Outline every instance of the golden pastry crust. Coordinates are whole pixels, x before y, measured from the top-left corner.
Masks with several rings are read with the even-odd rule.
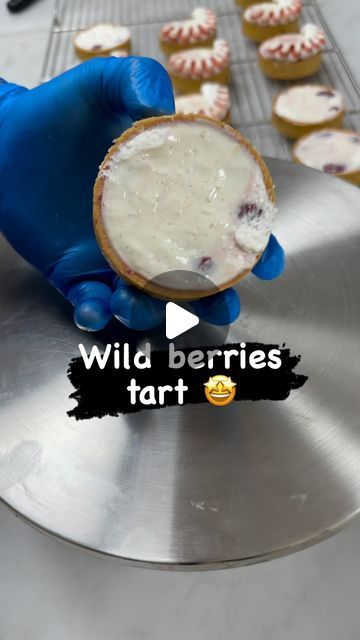
[[[221,84],[228,85],[230,81],[230,68],[227,68],[219,73],[214,75],[210,78],[197,78],[199,79],[191,78],[184,78],[176,75],[170,72],[170,75],[174,88],[179,94],[183,94],[199,92],[202,84],[206,81],[207,82],[213,82]]]
[[[200,42],[194,44],[188,45],[166,42],[159,38],[160,47],[163,52],[166,56],[169,56],[180,51],[187,50],[191,45],[191,48],[203,48],[212,47],[213,43],[216,38],[216,32],[214,35]]]
[[[76,54],[79,59],[85,61],[91,59],[95,57],[107,57],[111,55],[113,51],[125,50],[130,56],[132,48],[131,37],[127,40],[120,44],[116,46],[112,46],[105,49],[101,49],[100,51],[92,51],[88,49],[85,49],[78,45],[77,40],[77,36],[82,32],[78,31],[73,38],[73,43],[74,49]],[[88,29],[84,29],[83,31],[87,31],[91,29],[97,25],[94,25]],[[108,25],[113,27],[118,25],[111,23]]]
[[[258,4],[260,0],[235,0],[235,3],[241,7],[245,9],[255,4]]]
[[[265,185],[271,201],[275,202],[274,186],[268,169],[264,161],[248,140],[236,130],[224,123],[202,115],[189,115],[178,114],[170,116],[154,117],[136,123],[116,140],[110,149],[101,165],[99,173],[94,186],[93,209],[93,217],[95,234],[100,247],[106,259],[117,274],[131,284],[159,298],[177,300],[195,300],[228,288],[234,285],[248,274],[249,270],[243,271],[227,282],[220,286],[208,291],[190,290],[177,290],[162,286],[155,282],[147,280],[140,274],[133,271],[119,256],[114,250],[108,237],[102,219],[102,198],[105,179],[104,173],[108,167],[113,154],[118,151],[119,147],[127,142],[133,137],[147,129],[163,123],[184,122],[208,122],[234,136],[252,155],[261,169]],[[257,259],[259,260],[262,254],[258,254]]]
[[[299,20],[297,19],[286,24],[272,25],[261,26],[250,22],[243,16],[242,27],[244,35],[253,41],[259,43],[276,36],[288,33],[297,33],[299,30]]]
[[[339,178],[351,183],[357,186],[360,186],[360,170],[358,171],[354,171],[345,173],[337,174],[330,174]],[[307,136],[307,134],[301,138],[297,140],[293,147],[292,156],[293,161],[297,164],[304,166],[308,166],[301,161],[297,155],[297,148]],[[337,132],[339,130],[336,128],[327,128],[328,131],[333,131]],[[354,132],[349,131],[350,136]]]
[[[311,76],[319,71],[322,63],[322,52],[320,52],[315,55],[295,62],[284,62],[266,58],[259,54],[259,64],[261,69],[266,76],[272,79],[281,80],[291,80],[302,79]]]
[[[344,108],[333,117],[313,124],[307,123],[297,122],[283,116],[279,116],[275,111],[275,106],[278,99],[282,94],[287,92],[288,88],[280,92],[273,97],[272,113],[272,123],[279,133],[291,139],[297,139],[318,130],[332,128],[334,129],[341,128],[344,117]],[[320,89],[328,90],[330,88],[325,85],[318,85]],[[306,85],[296,85],[300,88]]]

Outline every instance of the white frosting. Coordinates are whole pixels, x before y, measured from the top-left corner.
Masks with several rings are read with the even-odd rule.
[[[344,102],[341,93],[329,87],[321,85],[309,85],[294,86],[280,93],[277,97],[274,104],[274,111],[276,115],[292,122],[303,124],[316,124],[336,118],[344,110]]]
[[[360,134],[345,130],[323,130],[309,135],[301,139],[295,147],[295,153],[298,160],[303,164],[312,168],[339,175],[360,170]]]
[[[227,115],[230,109],[230,97],[229,90],[226,86],[216,83],[206,83],[201,86],[199,93],[184,95],[175,98],[176,112],[184,114],[200,114],[209,116],[222,121]]]
[[[114,49],[116,50],[112,50],[109,54],[109,56],[120,58],[124,58],[129,56],[129,54],[127,50],[123,49]]]
[[[119,25],[105,24],[98,24],[79,32],[75,37],[75,44],[80,48],[93,53],[111,49],[115,49],[130,40],[130,32],[128,28]]]
[[[216,32],[217,21],[216,16],[212,10],[203,8],[196,8],[191,14],[191,18],[185,20],[172,22],[164,26],[161,31],[161,41],[168,42],[179,44],[195,44],[214,36]]]
[[[299,16],[302,10],[302,0],[274,0],[271,2],[265,2],[253,5],[244,11],[244,19],[249,22],[261,26],[273,26],[287,24],[296,20]]]
[[[253,156],[237,138],[207,121],[191,121],[160,124],[145,130],[121,146],[113,155],[105,172],[102,202],[102,217],[105,230],[113,248],[130,269],[149,280],[169,270],[187,270],[200,273],[218,285],[224,284],[244,270],[251,269],[267,243],[276,211],[269,197],[261,170]]]
[[[230,54],[227,41],[218,39],[213,42],[213,47],[205,48],[194,48],[181,51],[170,56],[168,63],[168,67],[170,72],[181,77],[188,78],[197,79],[201,78],[206,79],[210,78],[226,69],[229,65],[230,59]]]
[[[263,42],[259,49],[260,55],[267,59],[286,62],[296,62],[300,60],[306,59],[318,54],[325,48],[325,35],[322,29],[314,24],[308,23],[301,28],[300,33],[296,34],[283,34],[267,40]]]

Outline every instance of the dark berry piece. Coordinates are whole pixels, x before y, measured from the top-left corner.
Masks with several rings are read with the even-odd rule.
[[[208,271],[212,265],[213,263],[213,261],[211,257],[209,256],[203,256],[199,261],[198,265],[198,269],[199,269],[202,271]]]
[[[360,144],[360,137],[355,136],[351,138],[353,143],[356,144]]]
[[[262,207],[261,209],[258,204],[254,202],[249,202],[242,204],[239,210],[238,217],[240,218],[245,216],[250,215],[250,217],[261,216],[263,212],[263,211]]]
[[[319,132],[318,137],[323,138],[328,138],[332,137],[333,133],[331,132],[325,132],[327,131],[320,133]]]
[[[330,111],[334,111],[338,112],[339,111],[339,107],[335,106],[332,106],[330,109]]]
[[[98,44],[96,46],[95,44],[92,48],[92,51],[98,51],[102,49],[102,46]]]
[[[317,96],[330,97],[334,97],[335,95],[334,91],[330,90],[322,90],[317,93]]]
[[[341,164],[336,164],[328,163],[330,164],[325,164],[323,168],[324,172],[331,174],[338,174],[345,173],[346,169],[346,166]]]

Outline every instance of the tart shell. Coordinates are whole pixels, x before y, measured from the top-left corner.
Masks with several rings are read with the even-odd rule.
[[[255,4],[258,4],[260,0],[235,0],[235,3],[241,7],[245,9]]]
[[[88,49],[84,49],[76,44],[76,38],[80,32],[78,31],[73,38],[73,44],[75,52],[78,58],[84,61],[91,59],[95,57],[108,57],[113,51],[122,50],[126,50],[130,56],[131,52],[132,44],[131,42],[131,37],[120,45],[111,47],[106,49],[102,49],[99,51],[92,51]],[[114,24],[110,26],[115,26]],[[83,30],[86,31],[86,29]]]
[[[169,74],[171,78],[174,88],[179,94],[194,93],[199,92],[201,85],[205,82],[216,82],[216,83],[228,85],[230,81],[230,67],[228,67],[219,73],[215,74],[209,78],[186,78],[176,75],[172,73]]]
[[[328,129],[330,128],[337,129],[342,127],[344,116],[344,109],[337,113],[337,115],[332,118],[315,123],[305,123],[297,122],[279,115],[275,111],[275,104],[280,95],[285,92],[281,91],[273,98],[272,117],[272,123],[279,133],[290,139],[297,139],[304,136],[324,128]],[[324,86],[324,90],[328,88]]]
[[[174,42],[169,42],[165,41],[160,38],[160,47],[163,52],[166,56],[169,56],[180,51],[185,50],[191,48],[208,48],[212,47],[213,43],[216,38],[216,32],[215,34],[206,39],[203,40],[196,43],[190,43],[182,44]]]
[[[135,287],[142,289],[158,298],[177,300],[196,300],[226,289],[234,285],[248,274],[250,270],[240,272],[230,280],[217,287],[207,291],[193,290],[180,290],[164,287],[153,281],[149,281],[142,275],[134,271],[124,262],[113,248],[106,232],[102,217],[102,198],[105,179],[104,174],[114,153],[118,151],[119,147],[144,130],[161,124],[177,122],[208,122],[225,131],[234,137],[249,151],[256,161],[262,172],[266,189],[272,202],[275,202],[274,187],[270,173],[265,163],[259,154],[249,141],[236,130],[224,123],[202,115],[189,115],[177,114],[175,115],[149,118],[138,122],[124,132],[115,142],[108,152],[100,167],[99,174],[94,186],[93,209],[93,219],[96,238],[103,254],[110,265],[118,275]],[[262,256],[258,254],[257,261]]]
[[[273,37],[284,34],[293,33],[299,33],[299,20],[297,19],[286,24],[261,26],[248,21],[243,16],[242,27],[244,35],[255,42],[262,42]]]
[[[322,52],[320,52],[315,55],[305,59],[294,62],[284,62],[266,58],[259,54],[259,64],[261,69],[266,76],[272,79],[281,80],[293,80],[305,78],[319,72],[322,62]]]
[[[360,170],[356,171],[338,174],[330,174],[339,178],[351,183],[357,186],[360,186]],[[297,148],[301,143],[303,139],[308,136],[303,136],[302,138],[298,139],[293,148],[292,156],[295,163],[310,168],[312,168],[305,164],[297,157]],[[339,131],[336,128],[328,129],[328,130]]]

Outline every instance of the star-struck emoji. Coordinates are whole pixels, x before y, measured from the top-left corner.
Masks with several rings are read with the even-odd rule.
[[[205,396],[210,403],[216,406],[224,406],[230,404],[234,399],[236,392],[236,383],[233,382],[229,376],[219,374],[210,377],[208,382],[204,383],[205,391]]]

